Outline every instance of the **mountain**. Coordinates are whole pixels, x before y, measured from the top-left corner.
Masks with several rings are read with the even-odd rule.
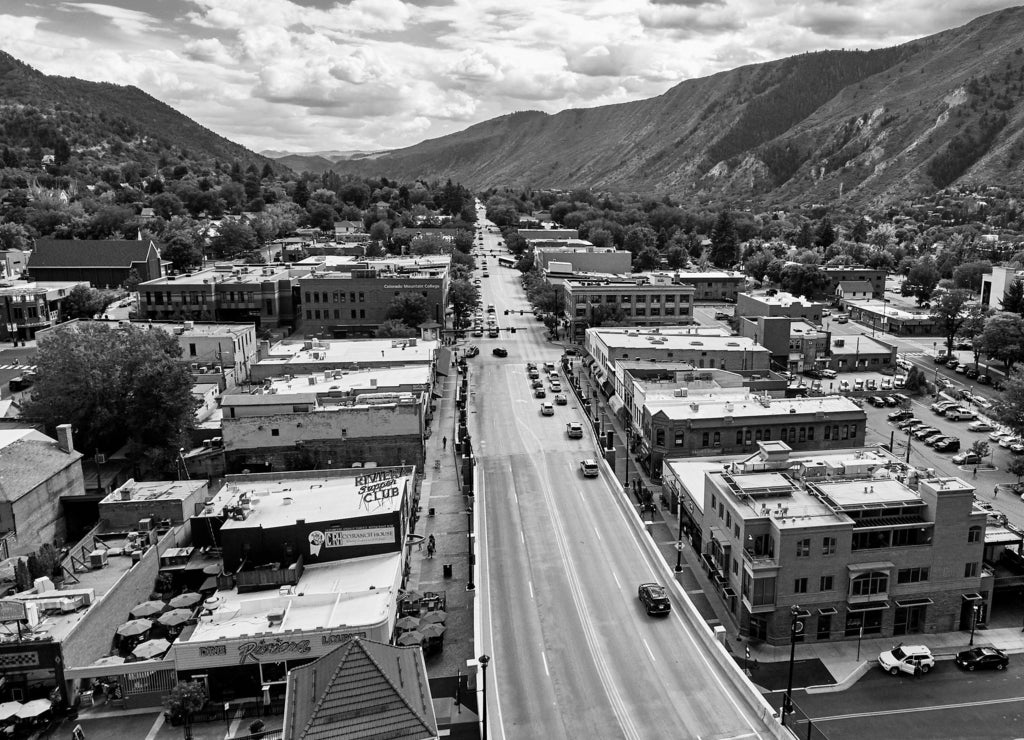
[[[261,169],[268,162],[277,170],[284,171],[284,167],[211,131],[169,106],[135,87],[93,82],[44,74],[4,52],[0,52],[0,143],[12,149],[50,149],[60,155],[61,150],[78,159],[86,167],[118,166],[129,160],[156,168],[162,162],[186,163],[239,162],[243,167],[254,164]]]
[[[419,177],[450,178],[476,190],[507,185],[563,188],[584,187],[672,194],[683,200],[784,205],[803,202],[846,202],[876,205],[960,182],[1023,185],[1024,129],[1024,8],[1014,8],[978,18],[964,26],[892,48],[869,51],[828,51],[801,55],[682,82],[658,97],[616,105],[563,111],[553,115],[535,111],[519,112],[486,121],[462,131],[401,149],[337,163],[338,172],[403,179]]]
[[[307,172],[318,174],[332,170],[337,163],[354,158],[373,156],[379,153],[356,150],[350,150],[346,151],[332,150],[312,152],[296,152],[269,150],[263,150],[261,154],[274,160],[298,173]]]

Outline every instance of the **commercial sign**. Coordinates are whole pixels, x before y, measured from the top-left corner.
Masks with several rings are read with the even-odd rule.
[[[23,602],[11,600],[0,600],[0,623],[4,623],[24,620],[27,618],[25,605]]]
[[[360,507],[368,510],[385,508],[392,498],[401,496],[401,491],[398,485],[399,473],[393,469],[383,469],[355,477],[355,482],[357,489],[357,495],[360,499]]]
[[[389,290],[410,289],[420,290],[425,289],[440,289],[443,285],[439,282],[424,282],[416,281],[413,277],[409,283],[391,284],[386,284],[382,287]]]
[[[393,525],[375,525],[360,527],[336,527],[324,531],[316,530],[310,533],[308,538],[311,556],[319,556],[321,549],[325,548],[332,549],[353,546],[383,544],[393,544],[395,540],[395,534]]]
[[[339,632],[330,631],[317,634],[307,633],[289,638],[244,638],[218,643],[201,644],[190,649],[184,645],[178,645],[177,658],[180,664],[191,669],[236,665],[251,665],[263,662],[273,663],[304,658],[314,658],[324,655],[335,647],[354,637],[368,638],[367,631]]]

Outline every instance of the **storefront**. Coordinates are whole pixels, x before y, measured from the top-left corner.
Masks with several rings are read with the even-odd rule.
[[[60,643],[50,640],[34,640],[0,644],[0,700],[25,702],[33,699],[46,698],[55,698],[63,702],[64,698],[62,691],[59,697],[54,695],[55,690],[64,685],[63,662]]]

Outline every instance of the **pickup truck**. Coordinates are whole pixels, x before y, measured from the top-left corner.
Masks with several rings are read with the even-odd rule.
[[[566,424],[566,430],[568,438],[573,439],[578,439],[583,437],[583,427],[581,423],[577,422],[571,422]]]

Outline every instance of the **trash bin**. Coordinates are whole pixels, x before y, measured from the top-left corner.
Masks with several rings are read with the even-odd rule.
[[[446,580],[452,578],[453,572],[451,563],[443,563],[443,576]]]
[[[435,507],[429,507],[428,512],[429,516],[431,517],[435,516]]]

